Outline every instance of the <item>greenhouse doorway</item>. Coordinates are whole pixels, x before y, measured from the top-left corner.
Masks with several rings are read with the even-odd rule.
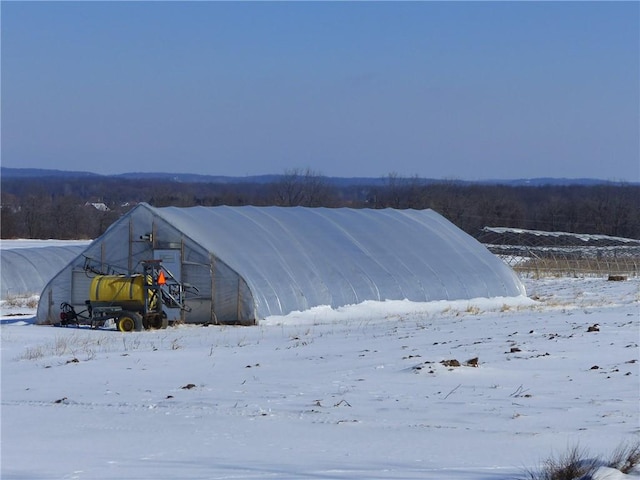
[[[170,273],[177,282],[182,283],[182,274],[181,249],[156,249],[154,252],[154,260],[161,260],[163,268]],[[181,308],[172,308],[166,305],[163,305],[163,310],[167,316],[168,321],[173,322],[182,320],[181,312]]]

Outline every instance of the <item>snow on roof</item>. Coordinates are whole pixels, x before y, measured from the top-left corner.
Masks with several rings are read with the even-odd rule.
[[[640,245],[640,240],[621,237],[612,236],[597,234],[585,234],[565,232],[550,231],[530,230],[518,228],[502,227],[484,227],[482,231],[500,234],[533,235],[539,237],[568,237],[580,240],[584,242],[604,241],[628,243]]]

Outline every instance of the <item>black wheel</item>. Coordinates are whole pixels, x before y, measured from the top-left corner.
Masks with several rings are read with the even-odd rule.
[[[122,332],[141,331],[143,328],[143,324],[141,315],[135,312],[122,312],[118,318],[117,325],[118,330]]]
[[[154,316],[149,319],[149,328],[156,329],[166,329],[168,326],[168,319],[165,313],[163,312],[164,313],[160,314]]]

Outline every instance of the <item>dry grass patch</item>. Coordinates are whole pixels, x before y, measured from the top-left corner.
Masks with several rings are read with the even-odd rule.
[[[33,294],[29,294],[25,295],[9,295],[2,303],[3,308],[21,308],[36,309],[38,305],[39,297]]]
[[[617,469],[626,474],[630,473],[635,467],[640,466],[640,443],[635,444],[626,444],[622,445],[615,450],[609,462],[608,466]]]
[[[598,469],[603,466],[616,469],[625,474],[630,473],[640,465],[640,443],[633,444],[623,444],[615,450],[608,461],[598,457],[592,457],[584,450],[577,446],[573,447],[565,454],[557,457],[551,457],[543,461],[542,467],[538,470],[533,471],[529,470],[525,473],[525,480],[592,480]]]
[[[570,449],[566,454],[556,457],[550,457],[543,461],[542,467],[537,471],[527,471],[525,478],[531,480],[586,480],[591,479],[593,475],[602,463],[597,459],[587,459],[585,451],[576,446]]]

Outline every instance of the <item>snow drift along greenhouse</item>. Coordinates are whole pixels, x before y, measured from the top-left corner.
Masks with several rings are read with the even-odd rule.
[[[281,315],[322,305],[338,307],[370,300],[409,300],[414,301],[455,300],[482,297],[508,297],[524,295],[524,287],[514,272],[481,244],[432,210],[414,210],[281,207],[173,207],[157,208],[141,203],[113,225],[47,283],[41,295],[37,315],[37,323],[56,323],[61,302],[68,302],[81,309],[87,297],[92,275],[95,270],[126,274],[136,273],[142,260],[162,259],[163,264],[179,281],[194,287],[186,300],[187,310],[175,309],[168,320],[192,323],[235,324],[252,325],[271,315]]]

